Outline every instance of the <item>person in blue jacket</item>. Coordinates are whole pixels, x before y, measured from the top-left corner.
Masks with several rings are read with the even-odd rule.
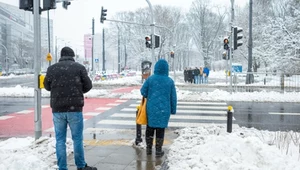
[[[204,75],[204,83],[208,84],[206,83],[208,83],[209,69],[208,67],[205,67],[203,71]]]
[[[166,60],[160,59],[155,65],[154,70],[154,74],[149,77],[145,82],[140,90],[143,97],[147,98],[146,110],[147,112],[147,117],[146,138],[146,149],[147,155],[152,155],[152,147],[153,143],[154,133],[156,133],[156,157],[160,157],[164,155],[164,151],[162,150],[163,142],[164,142],[165,128],[167,128],[170,117],[170,114],[176,114],[177,100],[177,96],[174,82],[169,76],[169,66]]]

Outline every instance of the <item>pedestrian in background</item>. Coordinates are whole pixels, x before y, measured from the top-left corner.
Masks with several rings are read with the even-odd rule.
[[[208,67],[204,67],[203,74],[204,72],[204,83],[206,83],[207,85],[208,81],[209,71]]]
[[[83,143],[83,116],[82,111],[84,104],[84,98],[83,94],[88,92],[92,87],[92,83],[88,75],[85,67],[74,60],[75,55],[73,50],[68,47],[64,47],[61,51],[61,57],[59,60],[59,62],[48,67],[46,76],[44,80],[44,86],[46,90],[50,91],[51,95],[50,104],[53,114],[53,120],[55,132],[56,142],[56,148],[57,164],[60,170],[67,170],[66,138],[67,132],[67,126],[69,125],[73,142],[74,150],[74,157],[76,166],[78,170],[97,170],[97,168],[88,166],[85,161]]]
[[[140,91],[143,97],[147,98],[146,110],[147,114],[147,119],[148,123],[146,129],[146,149],[147,155],[152,155],[152,149],[154,134],[155,132],[156,138],[156,146],[155,144],[156,152],[156,157],[160,157],[164,155],[164,151],[162,149],[163,144],[164,140],[165,130],[168,126],[168,123],[170,118],[170,114],[176,114],[177,100],[177,96],[174,82],[169,76],[169,66],[166,60],[160,59],[155,65],[154,71],[154,75],[150,76],[143,85]]]

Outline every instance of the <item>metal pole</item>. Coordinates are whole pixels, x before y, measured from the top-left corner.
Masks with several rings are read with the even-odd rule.
[[[118,26],[118,73],[122,72],[121,71],[121,64],[120,66],[121,62],[120,64],[121,60],[120,45],[120,29]]]
[[[94,17],[92,20],[92,66],[91,70],[93,73],[94,69]]]
[[[231,34],[230,32],[231,42],[230,40],[229,45],[230,43],[229,48],[230,46],[229,51],[230,55],[228,55],[230,58],[229,71],[230,69],[229,73],[230,71],[230,92],[231,94],[233,90],[232,87],[232,66],[233,50],[232,46],[233,42],[232,43],[233,39],[233,32],[232,28],[233,30],[234,18],[234,0],[231,0],[231,21],[230,26]]]
[[[103,54],[103,66],[102,71],[105,71],[106,70],[105,65],[105,31],[103,27],[103,52],[102,50]]]
[[[49,14],[49,10],[47,10],[47,14],[48,26],[48,45],[49,53],[51,53],[51,46],[50,43],[51,45],[50,40],[51,42],[50,36],[51,32],[50,34],[50,23]],[[51,59],[49,62],[49,67],[51,64]]]
[[[252,16],[253,6],[253,2],[254,1],[250,0],[249,5],[249,33],[248,50],[248,67],[246,80],[246,84],[250,84],[253,83],[253,79],[254,79],[252,71],[252,48],[253,44],[252,39]]]
[[[39,87],[39,74],[41,70],[41,34],[40,15],[40,0],[34,0],[34,5],[33,9],[34,17],[34,48],[35,56],[34,54],[35,60],[34,65],[35,71],[34,78],[35,76],[34,83],[34,87],[35,97],[34,95],[35,103],[35,115],[34,119],[35,127],[35,140],[39,139],[42,135],[42,128],[41,109],[41,90]]]
[[[152,54],[152,61],[151,70],[151,74],[152,76],[154,72],[155,56],[155,50],[154,52],[155,44],[155,38],[154,34],[155,32],[155,28],[154,15],[152,6],[149,0],[146,0],[149,6],[151,14],[151,23],[153,23],[149,26],[151,26],[151,32],[152,36],[151,34],[152,46],[151,50]]]

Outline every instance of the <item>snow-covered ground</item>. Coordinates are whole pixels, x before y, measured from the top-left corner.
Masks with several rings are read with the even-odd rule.
[[[262,131],[240,127],[235,127],[232,133],[226,133],[226,127],[211,125],[195,128],[187,128],[177,131],[180,135],[171,146],[168,156],[168,164],[171,170],[255,170],[298,170],[300,166],[299,153],[299,141],[300,137],[299,133],[293,132],[274,132]],[[37,141],[30,137],[25,138],[13,138],[0,142],[0,169],[11,170],[50,170],[54,169],[55,155],[55,142],[54,138],[42,138]],[[235,93],[231,94],[225,91],[220,90],[216,90],[212,92],[204,92],[200,93],[177,89],[178,97],[179,100],[190,100],[199,101],[203,100],[216,101],[249,101],[272,102],[300,102],[299,93],[294,92],[281,94],[276,92]],[[33,88],[23,87],[17,84],[14,88],[0,88],[0,96],[29,97],[34,97],[34,92]],[[140,76],[112,80],[95,83],[98,84],[117,84],[125,86],[129,84],[132,85],[140,85]],[[92,89],[85,97],[116,97],[110,93],[111,89],[102,90],[100,89]],[[129,94],[119,94],[120,98],[127,99],[141,99],[139,90],[134,90]],[[68,151],[71,152],[72,148],[72,142],[68,139]],[[49,92],[42,90],[42,95],[49,98]]]

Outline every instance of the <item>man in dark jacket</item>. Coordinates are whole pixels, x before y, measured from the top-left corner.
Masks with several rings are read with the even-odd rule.
[[[84,104],[84,98],[83,94],[88,92],[92,87],[92,83],[88,75],[85,67],[74,60],[75,55],[73,50],[68,47],[64,47],[61,51],[61,57],[58,63],[48,67],[46,76],[44,82],[44,86],[46,90],[50,91],[51,97],[50,105],[52,109],[53,115],[53,121],[55,130],[56,142],[56,147],[57,165],[59,166],[59,170],[67,170],[66,140],[67,130],[67,125],[69,125],[71,132],[74,148],[74,157],[76,166],[78,170],[98,170],[94,167],[87,166],[84,156],[83,139],[83,116],[82,111]]]

